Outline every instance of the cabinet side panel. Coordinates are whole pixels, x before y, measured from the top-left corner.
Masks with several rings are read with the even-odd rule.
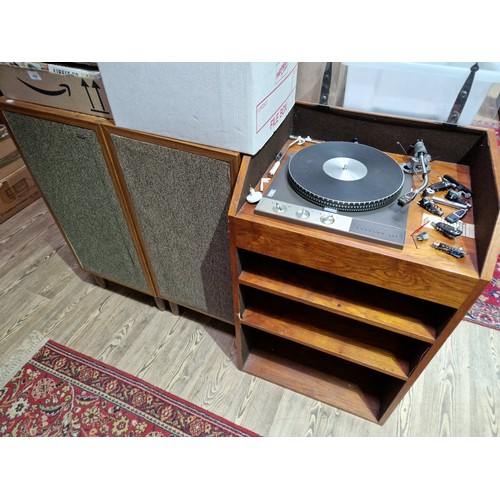
[[[29,167],[59,223],[80,261],[84,269],[139,290],[148,291],[148,287],[104,158],[102,154],[96,133],[92,130],[9,112],[5,112],[6,117]]]
[[[163,298],[225,320],[229,322],[233,321],[228,225],[227,216],[231,193],[230,165],[224,161],[193,153],[112,134],[111,138],[131,197],[159,291]]]

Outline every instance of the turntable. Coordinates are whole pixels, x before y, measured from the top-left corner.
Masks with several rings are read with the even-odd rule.
[[[411,190],[411,176],[405,174],[401,166],[387,154],[373,147],[355,142],[335,142],[316,143],[288,156],[274,176],[266,192],[256,206],[255,213],[299,224],[400,248],[404,247],[408,214],[408,206],[398,206],[397,200],[400,194]]]

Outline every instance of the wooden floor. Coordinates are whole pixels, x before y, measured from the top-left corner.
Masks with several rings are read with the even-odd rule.
[[[90,276],[79,268],[43,201],[39,200],[0,225],[0,363],[6,363],[22,344],[39,334],[139,377],[176,395],[265,436],[498,436],[500,421],[500,332],[463,321],[384,426],[373,424],[344,412],[238,371],[235,365],[235,340],[232,326],[182,308],[180,316],[158,310],[151,298],[115,285],[107,289],[99,288]]]

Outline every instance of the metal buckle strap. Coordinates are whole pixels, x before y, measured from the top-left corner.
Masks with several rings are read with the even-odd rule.
[[[450,123],[456,124],[460,117],[468,98],[474,80],[475,74],[479,69],[478,63],[475,63],[470,69],[470,73],[458,94],[454,104],[451,110],[447,121]]]

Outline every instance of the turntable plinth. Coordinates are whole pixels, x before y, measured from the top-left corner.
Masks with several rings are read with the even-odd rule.
[[[440,158],[432,163],[431,184],[447,173],[472,188],[474,195],[474,208],[465,222],[475,227],[475,239],[466,237],[452,243],[428,225],[425,229],[431,237],[429,241],[416,244],[410,234],[421,225],[425,213],[414,201],[409,207],[407,234],[404,248],[400,249],[271,218],[255,213],[255,206],[245,202],[249,185],[258,186],[258,180],[271,167],[274,144],[258,158],[244,158],[229,212],[238,367],[242,370],[377,423],[383,424],[432,358],[439,350],[491,279],[500,244],[498,225],[500,200],[499,173],[499,157],[493,134],[489,131],[459,128],[464,137],[456,136],[456,128],[448,139],[444,126],[394,118],[323,109],[314,117],[325,122],[325,130],[341,130],[354,120],[360,129],[381,136],[376,127],[389,127],[402,136],[410,126],[413,137],[438,138],[444,150],[466,148],[459,156],[434,154]],[[457,259],[430,247],[435,240],[456,246],[461,245],[468,253],[467,258]],[[296,135],[302,124],[296,115],[292,128],[283,132],[283,147],[290,133]],[[298,114],[314,111],[310,106],[299,104]],[[391,156],[399,162],[403,157],[391,151]],[[325,140],[338,138],[318,137]]]

